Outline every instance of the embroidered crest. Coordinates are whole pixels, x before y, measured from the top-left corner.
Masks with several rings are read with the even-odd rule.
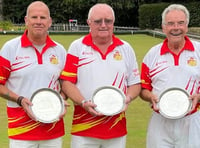
[[[58,64],[58,59],[56,55],[50,55],[50,63],[53,64]]]
[[[118,51],[116,51],[113,56],[114,59],[117,60],[122,60],[122,56],[120,52]]]
[[[195,60],[193,57],[190,57],[187,62],[188,65],[191,66],[196,66],[197,64],[196,58]]]

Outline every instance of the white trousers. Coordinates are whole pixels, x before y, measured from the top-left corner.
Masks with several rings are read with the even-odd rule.
[[[62,138],[60,138],[62,137],[50,140],[33,141],[25,140],[20,140],[10,139],[10,144],[9,148],[62,148]]]
[[[200,148],[200,111],[198,111],[198,112],[191,116],[190,122],[189,135],[189,144],[188,148]]]
[[[72,135],[71,148],[125,148],[126,146],[126,136],[121,137],[117,138],[109,139],[100,139],[87,137],[77,136]]]
[[[193,114],[180,119],[169,119],[165,118],[161,115],[155,112],[154,111],[150,120],[147,135],[147,148],[199,148],[200,146],[200,112],[197,112]]]

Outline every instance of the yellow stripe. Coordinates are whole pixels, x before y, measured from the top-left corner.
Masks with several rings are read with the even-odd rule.
[[[62,71],[61,75],[70,77],[74,77],[78,75],[76,73],[72,73],[64,71]]]
[[[148,83],[147,83],[143,78],[141,81],[142,84],[150,84]]]
[[[22,118],[15,118],[17,119],[13,118],[8,118],[8,123],[11,123],[16,122],[24,118],[25,117],[20,117]]]
[[[0,80],[5,80],[6,78],[2,76],[0,76]]]
[[[13,128],[9,128],[8,131],[8,135],[11,136],[22,134],[30,131],[35,128],[37,128],[40,124],[40,122],[37,122],[37,123],[29,125],[26,125],[21,127]]]
[[[94,122],[83,123],[74,125],[72,127],[72,132],[71,130],[72,133],[82,131],[90,128],[103,123],[105,118],[107,117],[105,117],[101,119]]]
[[[123,113],[125,112],[121,113],[119,117],[116,119],[114,123],[111,127],[112,128],[121,120],[125,117],[125,113]]]

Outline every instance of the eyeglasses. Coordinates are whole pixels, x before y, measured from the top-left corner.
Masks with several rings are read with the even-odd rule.
[[[173,27],[176,25],[177,27],[181,27],[185,25],[187,23],[184,21],[180,21],[178,22],[169,22],[165,23],[166,26]]]
[[[113,20],[111,19],[99,19],[97,20],[92,20],[90,21],[94,22],[95,25],[99,26],[103,24],[103,21],[105,25],[109,25],[113,24]]]

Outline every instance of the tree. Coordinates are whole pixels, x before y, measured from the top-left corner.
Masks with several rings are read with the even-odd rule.
[[[77,19],[79,24],[86,24],[87,15],[89,10],[91,6],[97,3],[106,3],[112,6],[115,12],[116,19],[115,24],[117,26],[133,26],[137,27],[138,25],[138,19],[139,15],[138,13],[139,7],[141,4],[148,3],[153,3],[168,2],[179,3],[197,1],[199,0],[58,0],[43,0],[49,7],[50,9],[51,15],[53,19],[53,23],[68,23],[69,18],[70,19]],[[5,20],[8,20],[14,23],[24,23],[24,17],[26,13],[26,9],[29,4],[35,0],[29,0],[23,1],[25,0],[0,0],[0,5],[2,1],[3,1],[3,15]],[[1,12],[1,8],[0,6],[0,10]]]
[[[8,20],[14,23],[24,23],[24,17],[26,13],[26,9],[25,8],[34,0],[25,0],[27,1],[19,0],[14,0],[16,1],[10,0],[3,0],[3,12],[4,20]]]
[[[87,15],[89,10],[91,6],[97,3],[107,3],[111,5],[115,11],[116,15],[116,25],[121,26],[137,26],[137,25],[138,10],[139,0],[86,0],[59,0],[59,2],[56,0],[42,0],[49,6],[51,14],[51,15],[53,19],[53,23],[68,23],[69,18],[70,19],[77,19],[79,24],[86,24]],[[3,3],[3,15],[5,19],[5,20],[9,20],[14,23],[24,23],[24,17],[26,14],[26,9],[29,4],[35,0],[14,0],[16,1],[10,0],[4,0]]]
[[[3,8],[2,4],[2,0],[0,0],[0,21],[4,20],[3,19],[3,13],[2,15],[3,11],[2,8]]]

